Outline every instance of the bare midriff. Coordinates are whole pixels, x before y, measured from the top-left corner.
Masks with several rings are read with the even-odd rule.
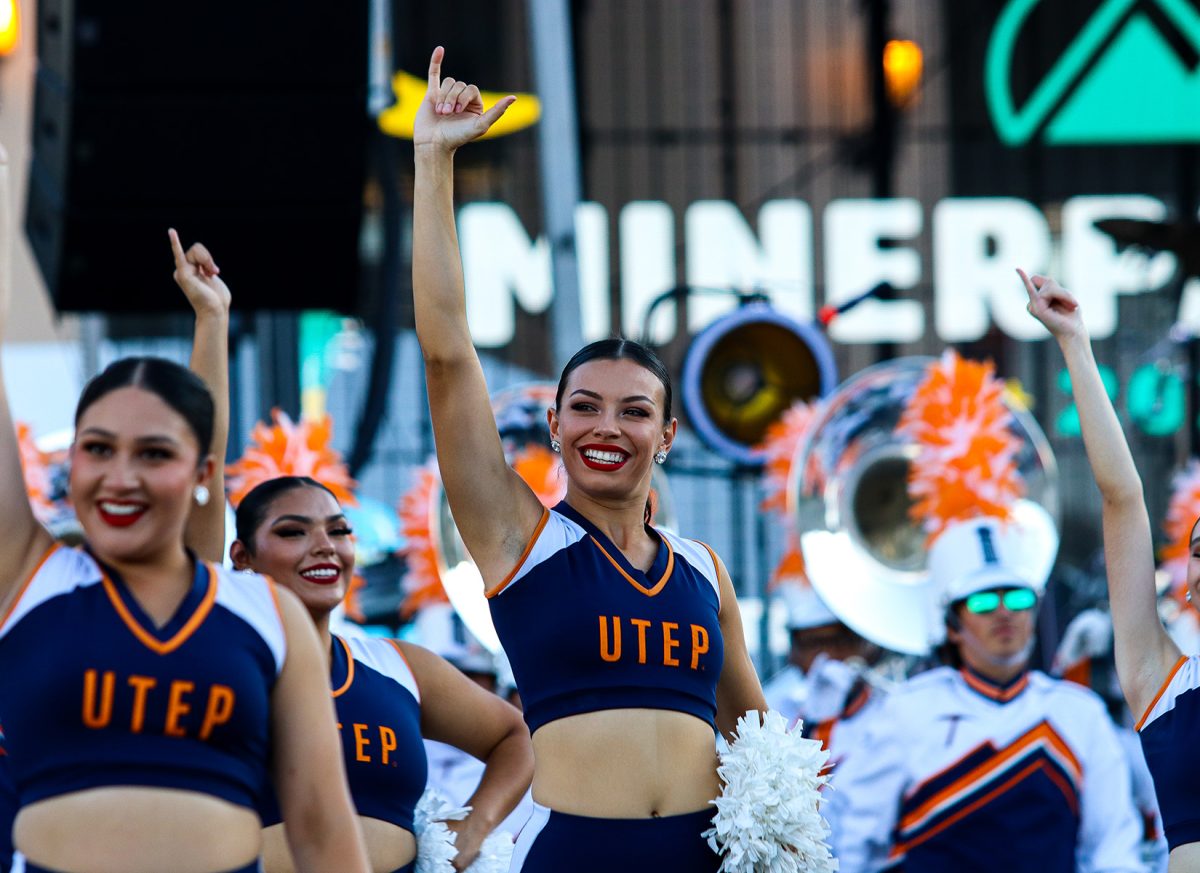
[[[141,787],[104,787],[52,797],[24,807],[16,818],[13,834],[16,848],[32,863],[47,868],[93,873],[118,869],[128,873],[216,873],[246,866],[258,857],[261,844],[261,824],[256,811],[211,796],[190,791]]]
[[[607,818],[641,818],[684,814],[707,808],[720,791],[714,733],[710,725],[694,716],[666,710],[619,709],[586,713],[557,720],[541,726],[533,736],[535,759],[533,794],[535,802],[564,813]]]
[[[417,848],[415,838],[411,832],[394,824],[377,819],[359,816],[359,821],[364,838],[372,873],[390,873],[406,865],[416,857]],[[277,824],[263,830],[263,873],[294,873],[293,861],[287,842],[283,824]]]

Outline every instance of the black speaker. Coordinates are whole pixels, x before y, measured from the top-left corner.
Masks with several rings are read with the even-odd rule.
[[[359,282],[359,242],[369,121],[366,111],[368,0],[317,3],[312,0],[219,1],[198,5],[144,0],[41,0],[37,10],[39,55],[26,231],[58,311],[151,312],[187,307],[172,286],[167,227],[177,227],[186,244],[198,240],[209,246],[233,290],[238,309],[354,308]]]

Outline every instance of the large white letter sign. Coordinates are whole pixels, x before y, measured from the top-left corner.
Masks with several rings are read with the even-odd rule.
[[[954,198],[941,201],[933,209],[935,306],[935,323],[938,336],[948,342],[975,341],[989,330],[991,317],[1008,336],[1028,340],[1044,338],[1047,331],[1025,311],[1028,298],[1014,270],[1019,266],[1031,272],[1044,272],[1049,262],[1051,243],[1049,227],[1043,214],[1027,201],[1009,198]]]
[[[1118,316],[1117,295],[1123,293],[1139,293],[1162,287],[1175,272],[1175,256],[1165,253],[1149,258],[1133,252],[1119,253],[1114,239],[1095,226],[1095,221],[1108,218],[1129,218],[1160,220],[1166,217],[1166,207],[1160,200],[1144,195],[1121,196],[1082,196],[1069,199],[1063,207],[1063,284],[1079,298],[1087,327],[1094,338],[1110,337],[1116,329]]]
[[[515,326],[514,297],[526,311],[536,313],[544,311],[551,299],[552,279],[549,247],[545,239],[531,240],[514,210],[504,203],[472,203],[461,207],[458,217],[466,293],[467,316],[473,340],[479,347],[502,347],[513,340]]]
[[[676,285],[674,241],[675,237],[674,216],[669,204],[657,201],[633,201],[622,207],[619,220],[622,323],[624,336],[642,340],[643,326],[648,306],[655,298]],[[671,340],[675,333],[676,319],[674,305],[666,304],[658,308],[650,328],[650,342],[661,345]]]
[[[578,268],[582,334],[585,343],[608,337],[612,333],[607,210],[600,204],[591,202],[577,204],[575,212],[576,248]]]
[[[921,262],[919,254],[911,248],[895,246],[884,249],[879,244],[881,240],[908,240],[921,233],[923,219],[921,205],[915,198],[880,200],[843,199],[830,202],[824,214],[826,304],[837,305],[855,297],[886,280],[897,290],[909,289],[921,279]],[[849,343],[887,342],[914,342],[924,334],[924,313],[920,302],[912,300],[881,301],[871,299],[832,322],[829,334],[837,341]]]
[[[739,291],[764,290],[779,310],[803,323],[813,319],[812,215],[809,206],[801,200],[768,201],[760,210],[758,217],[758,238],[735,203],[711,200],[694,202],[685,213],[686,273],[688,283],[692,286],[730,288]],[[695,333],[732,308],[732,299],[702,294],[689,299],[689,328]]]

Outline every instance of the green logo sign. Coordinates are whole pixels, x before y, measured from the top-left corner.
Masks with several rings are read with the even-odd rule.
[[[1010,146],[1024,145],[1040,132],[1043,141],[1052,145],[1142,144],[1200,141],[1200,68],[1191,71],[1146,13],[1135,9],[1139,0],[1105,0],[1019,108],[1014,105],[1010,82],[1014,48],[1022,27],[1040,0],[1012,0],[999,16],[988,47],[985,71],[985,87],[989,108],[1000,139]],[[1200,15],[1188,0],[1154,0],[1185,40],[1200,54]]]

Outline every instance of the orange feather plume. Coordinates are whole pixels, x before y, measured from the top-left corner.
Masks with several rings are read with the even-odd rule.
[[[398,509],[405,545],[401,552],[405,557],[407,569],[401,583],[406,595],[400,609],[401,616],[406,619],[428,604],[448,602],[441,580],[437,550],[431,526],[434,509],[433,502],[440,487],[438,470],[434,462],[416,470],[412,486],[402,497]]]
[[[48,456],[37,447],[31,430],[26,424],[16,423],[20,461],[23,472],[27,494],[36,517],[43,521],[53,513],[54,509],[51,497],[51,486]]]
[[[798,401],[785,411],[779,419],[767,428],[764,439],[760,447],[765,452],[764,479],[764,488],[766,495],[760,506],[761,510],[787,514],[787,489],[791,477],[793,461],[800,445],[817,416],[819,405]]]
[[[358,485],[351,477],[338,452],[330,448],[333,422],[328,412],[320,418],[295,423],[280,409],[272,409],[273,426],[268,426],[260,420],[251,433],[252,444],[237,462],[228,466],[226,470],[230,499],[235,507],[254,487],[265,481],[287,475],[311,477],[331,490],[341,503],[357,504],[353,491]]]
[[[426,605],[447,601],[440,574],[440,563],[431,526],[436,508],[433,504],[440,489],[440,478],[435,462],[419,469],[411,487],[401,498],[399,514],[406,544],[402,552],[406,559],[407,571],[401,583],[406,595],[399,611],[406,620]],[[515,452],[510,464],[546,507],[552,507],[565,496],[566,482],[558,456],[545,447],[537,444],[528,444]]]
[[[1191,531],[1200,514],[1200,460],[1191,460],[1184,469],[1176,473],[1172,480],[1172,491],[1163,528],[1168,541],[1160,551],[1159,556],[1176,586],[1182,583],[1186,577],[1187,564],[1190,554]]]
[[[1016,460],[1022,442],[1011,430],[1012,414],[1003,401],[1004,385],[995,375],[993,363],[968,361],[950,350],[928,367],[926,376],[911,397],[897,427],[898,432],[912,439],[920,451],[910,466],[908,489],[914,503],[909,513],[925,527],[931,541],[951,523],[979,517],[1009,518],[1013,503],[1024,494]]]

